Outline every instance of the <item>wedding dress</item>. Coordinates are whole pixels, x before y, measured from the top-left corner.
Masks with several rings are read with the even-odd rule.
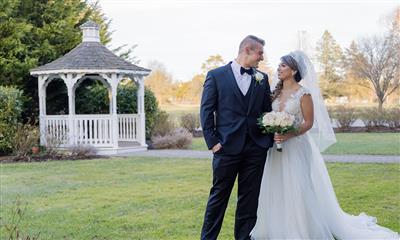
[[[312,130],[292,138],[282,143],[283,152],[276,151],[276,144],[269,150],[263,176],[260,193],[256,224],[251,234],[252,239],[259,240],[281,240],[285,239],[320,240],[334,240],[399,239],[398,234],[376,224],[376,219],[363,213],[358,216],[354,216],[346,213],[339,206],[327,169],[320,151],[320,145],[323,139],[319,140],[312,136]],[[295,116],[295,125],[298,126],[304,121],[299,101],[303,95],[308,94],[312,95],[313,99],[318,97],[315,91],[311,91],[303,85],[285,103],[281,104],[278,98],[272,104],[273,111],[279,111],[282,105],[284,111]],[[297,59],[306,57],[300,52],[295,52]],[[312,73],[313,69],[309,69],[308,74]],[[314,101],[318,104],[324,104],[320,102]],[[315,110],[314,115],[319,114]]]

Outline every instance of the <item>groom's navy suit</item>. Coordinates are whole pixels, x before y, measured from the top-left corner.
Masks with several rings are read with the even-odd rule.
[[[259,81],[252,77],[250,86],[245,96],[241,91],[238,86],[230,63],[225,66],[210,71],[207,75],[204,85],[201,103],[200,115],[204,137],[209,150],[219,142],[223,147],[214,154],[213,163],[213,185],[211,189],[204,220],[201,236],[201,240],[216,240],[220,230],[230,194],[237,175],[238,177],[238,190],[237,207],[235,219],[235,239],[249,239],[249,234],[255,224],[260,186],[268,148],[273,145],[273,136],[262,134],[256,120],[265,112],[271,111],[270,89],[267,75],[262,73],[263,79]]]

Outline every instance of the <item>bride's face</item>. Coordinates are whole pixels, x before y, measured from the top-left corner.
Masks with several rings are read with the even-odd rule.
[[[287,65],[285,63],[281,62],[278,67],[277,71],[278,73],[278,79],[283,80],[289,79],[293,77],[293,75],[294,71]]]

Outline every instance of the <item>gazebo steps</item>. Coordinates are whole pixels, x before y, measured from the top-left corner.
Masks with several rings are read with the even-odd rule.
[[[131,146],[129,147],[108,148],[96,148],[97,150],[97,154],[100,155],[112,155],[130,153],[143,151],[147,151],[147,146]]]

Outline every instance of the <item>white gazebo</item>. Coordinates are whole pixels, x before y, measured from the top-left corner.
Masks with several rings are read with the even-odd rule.
[[[40,119],[40,143],[45,146],[55,142],[62,148],[75,145],[91,145],[97,148],[100,154],[112,154],[131,151],[146,150],[145,133],[144,86],[144,77],[149,74],[150,70],[132,64],[117,56],[100,43],[99,26],[91,20],[81,26],[83,33],[82,43],[63,56],[47,64],[31,70],[31,74],[38,77],[38,84]],[[75,91],[79,84],[87,78],[101,81],[108,89],[110,100],[110,114],[75,114]],[[53,79],[63,79],[68,91],[68,115],[46,115],[46,88]],[[121,80],[126,78],[132,79],[138,86],[137,99],[137,114],[117,114],[117,87]]]

